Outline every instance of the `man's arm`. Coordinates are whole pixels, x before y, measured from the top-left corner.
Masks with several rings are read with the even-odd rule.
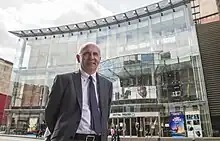
[[[111,105],[113,92],[113,85],[111,81],[110,85],[109,94],[108,108],[108,117],[109,119],[111,109]]]
[[[46,124],[50,132],[52,133],[54,129],[56,123],[57,117],[58,111],[59,113],[59,108],[63,93],[64,89],[63,84],[63,82],[61,82],[61,76],[57,75],[54,80],[53,86],[52,86],[47,105],[45,109],[45,118]]]

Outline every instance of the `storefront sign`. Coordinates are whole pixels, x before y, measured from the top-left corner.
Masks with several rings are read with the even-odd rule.
[[[110,118],[121,118],[126,117],[124,118],[129,117],[156,117],[160,114],[157,112],[125,112],[123,113],[112,113],[110,114]]]
[[[113,117],[135,117],[135,113],[114,113],[110,116]]]

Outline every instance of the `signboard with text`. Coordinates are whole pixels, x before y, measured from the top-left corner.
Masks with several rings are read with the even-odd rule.
[[[203,136],[202,132],[201,121],[200,116],[200,112],[198,111],[186,111],[185,114],[186,122],[187,132],[187,136],[190,137],[201,137]]]
[[[137,117],[158,117],[159,116],[159,112],[124,112],[122,113],[112,113],[110,114],[110,118],[122,118]]]

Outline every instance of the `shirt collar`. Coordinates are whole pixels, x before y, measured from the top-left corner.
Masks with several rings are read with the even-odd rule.
[[[87,73],[82,69],[80,69],[81,75],[84,79],[88,79],[90,75]],[[93,79],[93,81],[97,82],[96,81],[96,71],[95,73],[91,75]]]

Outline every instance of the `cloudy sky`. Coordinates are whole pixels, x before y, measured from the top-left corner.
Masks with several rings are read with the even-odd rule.
[[[2,58],[13,62],[14,57],[16,50],[17,45],[18,47],[17,41],[18,39],[12,35],[7,32],[10,30],[29,29],[56,26],[64,24],[68,24],[99,18],[126,11],[151,4],[161,0],[1,0],[0,3],[0,58]]]

